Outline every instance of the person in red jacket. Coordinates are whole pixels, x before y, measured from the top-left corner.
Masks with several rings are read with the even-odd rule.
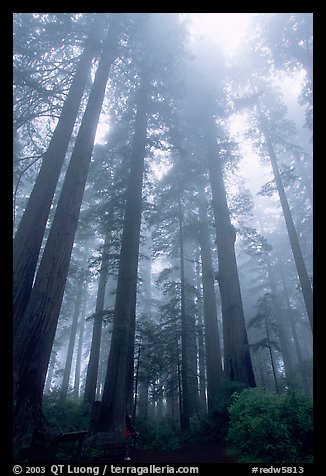
[[[126,415],[124,432],[125,440],[125,453],[124,460],[129,461],[130,459],[130,455],[129,457],[130,452],[130,448],[134,445],[134,441],[135,437],[137,437],[139,433],[136,430],[133,424],[131,414]]]

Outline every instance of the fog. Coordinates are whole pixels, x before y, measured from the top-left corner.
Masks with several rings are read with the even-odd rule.
[[[272,408],[284,408],[284,414],[298,415],[305,404],[305,432],[310,428],[309,409],[312,403],[313,260],[312,197],[313,183],[312,140],[313,88],[312,71],[313,13],[14,13],[13,18],[13,168],[14,258],[13,262],[14,426],[18,460],[23,461],[21,450],[27,440],[32,445],[35,432],[62,430],[62,417],[70,405],[76,405],[76,422],[67,418],[65,431],[83,430],[90,424],[90,435],[101,433],[119,434],[126,414],[130,413],[147,436],[151,424],[161,425],[156,439],[162,443],[164,431],[171,431],[170,440],[183,444],[179,431],[198,439],[206,424],[212,442],[233,445],[237,461],[268,461],[291,462],[290,454],[271,452],[260,436],[260,451],[242,447],[236,428],[247,428],[241,404],[250,397],[254,415],[260,398],[267,415],[261,427],[263,432]],[[301,430],[284,420],[294,461],[311,461],[310,433],[294,444],[291,438]],[[275,442],[284,439],[275,425]],[[149,444],[144,436],[143,447]]]

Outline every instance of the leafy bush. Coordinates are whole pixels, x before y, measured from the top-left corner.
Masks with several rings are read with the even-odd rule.
[[[295,463],[311,461],[312,455],[312,402],[292,390],[286,394],[277,395],[260,388],[254,389],[247,389],[234,397],[233,402],[229,408],[230,420],[227,438],[241,459],[248,462],[266,462]]]

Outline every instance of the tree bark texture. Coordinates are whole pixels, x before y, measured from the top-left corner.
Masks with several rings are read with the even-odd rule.
[[[224,373],[229,378],[243,383],[248,386],[255,386],[255,381],[245,324],[240,286],[234,246],[236,235],[235,228],[231,225],[225,190],[221,160],[218,156],[218,152],[216,140],[216,125],[213,116],[208,116],[206,126],[206,138],[208,149],[208,166],[213,199],[219,267],[218,278],[221,298],[223,327],[224,353]]]
[[[81,56],[77,70],[64,105],[57,125],[45,155],[38,175],[23,215],[14,238],[13,249],[13,306],[14,334],[16,333],[23,316],[31,291],[36,268],[47,221],[61,170],[71,137],[92,62],[95,53],[93,43],[86,46]]]
[[[56,328],[64,291],[76,229],[94,143],[95,135],[103,101],[110,68],[117,54],[117,33],[113,27],[108,33],[103,51],[72,155],[66,174],[53,222],[40,264],[30,298],[27,305],[17,336],[14,342],[14,369],[15,385],[14,392],[16,423],[16,431],[22,431],[21,420],[24,406],[30,407],[32,415],[35,408],[40,409],[45,376],[55,335]]]

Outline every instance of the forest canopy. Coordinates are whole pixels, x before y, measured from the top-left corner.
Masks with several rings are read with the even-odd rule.
[[[248,391],[257,387],[291,403],[287,396],[295,388],[303,398],[312,401],[313,262],[312,191],[313,13],[193,13],[14,13],[13,20],[13,210],[14,217],[13,296],[14,436],[17,448],[31,443],[36,432],[48,427],[46,402],[75,402],[93,415],[94,402],[100,402],[92,432],[120,432],[127,412],[140,421],[170,419],[175,427],[187,431],[209,415],[217,415],[221,408],[223,388],[247,390],[243,398],[264,398],[268,405],[275,398]],[[233,406],[231,435],[235,440],[243,402]]]

